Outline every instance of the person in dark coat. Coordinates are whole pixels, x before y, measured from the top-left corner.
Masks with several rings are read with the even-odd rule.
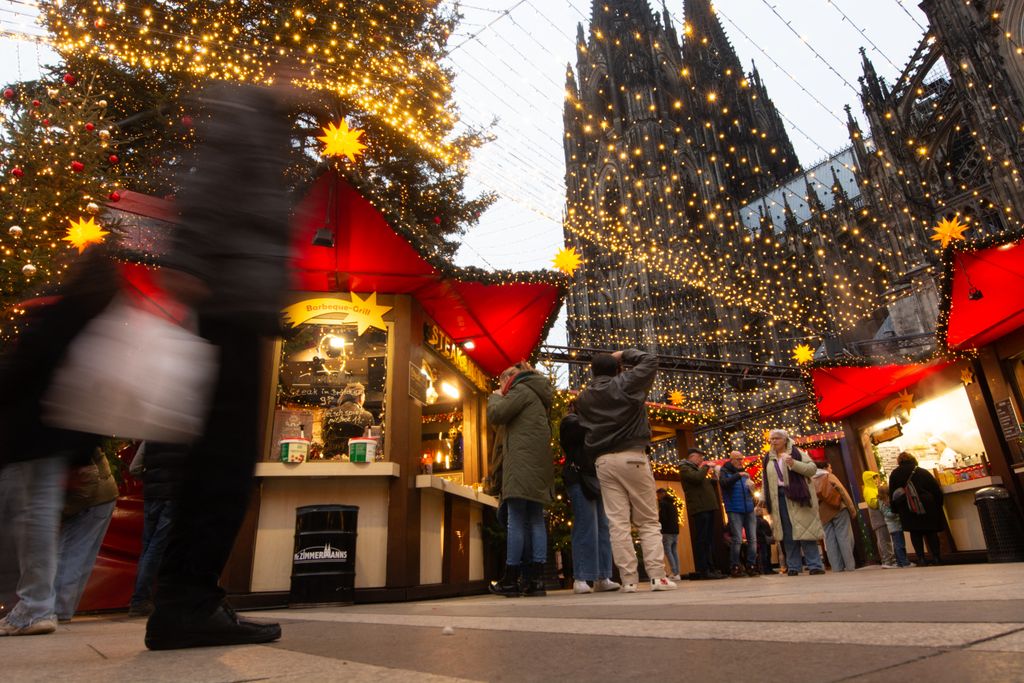
[[[730,560],[731,576],[738,577],[743,575],[756,576],[758,572],[755,566],[757,557],[757,522],[754,510],[755,504],[750,485],[750,478],[743,465],[744,455],[737,450],[729,453],[729,459],[719,470],[719,482],[728,519],[731,539],[730,548]],[[740,564],[740,554],[744,530],[747,538],[747,561],[745,567]]]
[[[561,421],[559,427],[559,439],[565,458],[562,472],[563,480],[572,507],[573,519],[571,534],[574,585],[572,590],[577,594],[617,590],[622,586],[610,579],[612,575],[613,561],[608,522],[601,497],[599,484],[593,460],[586,455],[584,449],[586,432],[575,413],[575,405],[570,403],[569,412]]]
[[[553,395],[551,383],[525,363],[519,363],[515,374],[488,398],[487,418],[490,424],[506,426],[502,474],[502,497],[507,500],[508,520],[506,568],[504,577],[490,587],[491,592],[509,597],[518,596],[520,592],[519,580],[522,568],[518,560],[522,555],[525,538],[529,535],[532,545],[532,559],[521,593],[527,596],[542,596],[546,594],[542,578],[547,552],[547,536],[543,509],[552,502],[554,481],[549,412]]]
[[[188,446],[158,442],[142,443],[132,461],[130,472],[143,480],[144,520],[141,554],[138,562],[135,586],[129,605],[129,616],[147,616],[153,612],[153,587],[157,572],[169,539],[174,509],[174,503],[183,474],[183,468],[188,452]]]
[[[150,650],[269,642],[280,638],[281,627],[239,618],[225,601],[225,593],[217,584],[243,519],[253,489],[255,464],[259,456],[260,376],[263,338],[281,334],[281,312],[289,285],[289,199],[284,175],[291,153],[291,120],[288,109],[297,96],[288,83],[301,74],[278,71],[273,88],[222,83],[208,86],[194,102],[202,120],[197,126],[197,154],[194,163],[186,163],[179,203],[181,213],[162,272],[162,287],[183,302],[195,305],[199,315],[199,334],[219,349],[220,363],[204,430],[188,452],[168,545],[158,574],[154,611],[147,623],[145,642]]]
[[[669,563],[671,573],[670,580],[676,581],[680,580],[678,550],[679,522],[678,512],[673,499],[665,488],[658,488],[657,493],[659,512],[659,521],[661,526],[662,540],[665,556]]]
[[[916,458],[908,452],[901,452],[897,458],[897,467],[889,476],[889,488],[892,498],[893,509],[898,513],[903,530],[910,533],[913,546],[918,557],[918,565],[936,565],[942,563],[938,533],[946,529],[947,525],[943,505],[943,493],[939,484],[929,472],[919,468]],[[908,482],[912,482],[924,507],[923,515],[912,511],[909,506],[905,488]],[[925,555],[925,542],[931,554],[930,559]]]
[[[679,466],[680,477],[684,491],[689,518],[695,567],[695,573],[688,578],[696,580],[718,579],[726,577],[713,568],[713,532],[714,516],[719,508],[718,499],[715,492],[714,479],[707,477],[710,467],[704,461],[705,455],[701,450],[690,448],[686,458]]]

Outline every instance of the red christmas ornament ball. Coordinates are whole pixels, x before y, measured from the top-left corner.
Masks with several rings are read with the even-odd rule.
[[[11,99],[15,96],[15,92],[13,88],[9,87],[3,90],[3,95],[5,99]]]
[[[71,162],[71,167],[72,171],[77,172],[82,172],[85,167],[84,163],[79,161],[75,160]]]
[[[121,197],[119,193],[115,191],[114,191],[110,193],[109,192],[108,199],[112,202],[117,202],[119,201]]]
[[[111,154],[108,158],[109,163],[113,164],[117,164],[119,162],[119,158],[116,154]]]
[[[86,131],[91,132],[95,129],[95,125],[93,123],[89,122],[85,124],[85,127]]]
[[[442,219],[441,218],[440,216],[436,216],[433,218],[433,222],[436,224],[440,224]]]
[[[193,125],[193,121],[192,117],[188,115],[181,116],[181,122],[184,127],[191,128]]]
[[[74,75],[68,73],[63,76],[63,82],[70,86],[75,84],[77,79]]]
[[[15,177],[20,178],[24,176],[24,171],[19,167],[14,167],[11,172]]]
[[[42,121],[42,125],[45,127],[49,127],[51,122],[50,121],[48,118],[44,118]]]
[[[42,105],[41,104],[40,100],[36,99],[33,99],[31,103],[33,107],[37,108]]]

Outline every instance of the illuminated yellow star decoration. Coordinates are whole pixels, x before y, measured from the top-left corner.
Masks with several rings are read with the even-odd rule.
[[[390,306],[378,305],[376,301],[376,292],[369,294],[365,300],[353,291],[350,295],[353,310],[349,313],[348,322],[354,321],[357,325],[357,334],[361,335],[370,327],[381,329],[387,329],[382,316],[391,310]]]
[[[581,256],[577,253],[573,247],[568,248],[563,248],[558,252],[553,260],[553,265],[559,270],[567,275],[572,276],[575,271],[582,262]]]
[[[96,224],[93,218],[89,217],[88,219],[81,218],[77,221],[69,220],[70,227],[67,230],[67,235],[61,239],[70,242],[73,246],[77,248],[80,254],[91,244],[98,244],[104,242],[104,237],[110,233],[102,229],[100,225]]]
[[[350,129],[346,121],[342,120],[337,128],[332,122],[322,129],[326,135],[316,138],[327,145],[322,154],[326,156],[346,156],[350,162],[355,162],[357,156],[368,146],[358,141],[365,131],[358,129]]]
[[[683,393],[679,390],[675,390],[670,393],[669,397],[669,401],[672,405],[676,406],[680,406],[685,402],[685,397]]]
[[[943,219],[938,225],[933,228],[934,231],[931,240],[940,242],[943,248],[947,247],[949,243],[955,240],[965,240],[963,233],[971,226],[960,223],[955,215],[952,219]]]
[[[799,364],[804,364],[813,360],[814,356],[814,350],[809,345],[801,344],[794,349],[792,353],[792,358]]]
[[[886,404],[884,411],[885,415],[890,418],[895,417],[897,413],[901,413],[905,416],[909,416],[910,412],[916,408],[913,395],[908,390],[904,390]]]
[[[964,368],[961,372],[961,382],[966,386],[974,383],[975,379],[973,372],[970,368]]]

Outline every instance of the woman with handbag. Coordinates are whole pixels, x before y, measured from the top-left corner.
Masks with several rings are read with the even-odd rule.
[[[897,468],[890,474],[889,483],[893,510],[898,513],[903,530],[910,533],[912,543],[921,566],[941,564],[941,557],[938,533],[947,528],[943,504],[943,493],[940,486],[929,472],[919,468],[916,458],[908,452],[901,452],[897,457]],[[932,557],[928,558],[925,553],[925,543]]]
[[[559,441],[565,455],[563,478],[573,511],[573,522],[571,532],[574,583],[573,592],[579,594],[617,590],[622,586],[609,578],[612,574],[613,562],[608,521],[600,494],[600,487],[593,461],[584,454],[585,429],[580,423],[573,404],[569,405],[569,412],[562,420],[559,427]]]

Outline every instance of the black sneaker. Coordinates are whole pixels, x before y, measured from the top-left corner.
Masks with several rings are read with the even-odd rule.
[[[164,650],[200,647],[266,643],[281,639],[281,627],[275,623],[261,623],[239,618],[232,608],[226,604],[221,604],[212,614],[203,619],[195,620],[171,618],[164,617],[160,611],[155,612],[148,621],[145,638],[145,646],[151,650]]]
[[[811,574],[809,575],[822,575],[826,574],[826,570],[824,569],[811,569],[809,573]]]

